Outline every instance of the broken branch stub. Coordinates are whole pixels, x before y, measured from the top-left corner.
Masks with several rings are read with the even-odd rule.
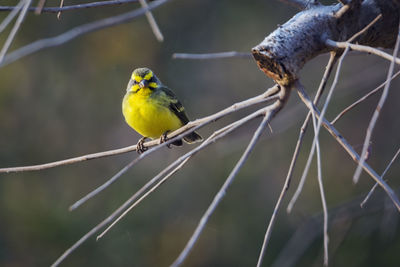
[[[311,6],[310,8],[300,12],[283,25],[280,26],[268,36],[258,45],[252,49],[252,54],[261,70],[268,76],[273,79],[279,84],[285,86],[290,85],[298,78],[298,74],[306,62],[318,55],[332,51],[334,49],[325,45],[325,40],[329,39],[337,41],[345,41],[365,27],[381,13],[383,17],[367,31],[359,36],[356,40],[358,43],[375,47],[391,48],[394,46],[399,20],[399,1],[393,0],[384,1],[378,0],[365,0],[362,4],[353,6],[339,17],[335,15],[343,6],[340,4],[330,6],[316,5]]]

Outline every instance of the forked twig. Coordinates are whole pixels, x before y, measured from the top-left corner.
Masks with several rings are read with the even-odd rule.
[[[347,107],[336,116],[331,122],[332,125],[336,123],[340,118],[344,116],[345,112],[346,113],[355,107],[359,104],[375,94],[381,90],[389,81],[387,79],[386,81],[368,93],[353,103]],[[392,76],[390,80],[392,80],[398,76],[399,74],[400,76],[400,71],[398,71]]]
[[[348,42],[336,42],[332,40],[328,39],[325,42],[326,45],[332,47],[337,48],[341,48],[346,49],[344,48],[349,48],[356,51],[364,52],[376,55],[380,57],[390,61],[394,61],[396,64],[400,64],[400,58],[398,58],[378,49],[368,46],[361,45],[357,44],[353,44]]]
[[[329,123],[325,118],[322,123],[325,128],[346,151],[352,158],[355,162],[359,163],[361,159],[357,152],[356,152],[343,136],[338,132],[336,128]],[[399,212],[400,210],[400,201],[391,188],[365,161],[362,166],[365,171],[381,186],[391,199],[395,205]],[[314,113],[319,117],[320,113],[319,111],[312,102],[309,98],[307,94],[304,90],[301,84],[297,84],[296,88],[299,96],[309,109],[314,109]]]
[[[145,14],[151,28],[156,38],[159,42],[162,42],[164,39],[163,35],[151,11],[147,10]],[[140,3],[143,8],[148,8],[148,4],[147,4],[146,0],[139,0]]]
[[[385,86],[382,93],[381,97],[377,105],[374,113],[369,124],[364,141],[363,147],[361,155],[361,160],[358,165],[353,177],[353,183],[357,183],[361,174],[362,169],[362,165],[365,161],[365,157],[372,135],[375,125],[379,117],[381,111],[388,95],[391,81],[391,78],[393,74],[395,62],[399,48],[400,40],[400,21],[399,24],[399,29],[397,34],[397,38],[395,46],[393,53],[392,61],[389,68],[386,81],[388,81]]]

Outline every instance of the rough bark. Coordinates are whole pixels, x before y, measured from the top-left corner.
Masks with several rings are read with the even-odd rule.
[[[380,14],[382,14],[382,18],[364,33],[357,38],[358,43],[374,47],[392,48],[395,44],[397,31],[399,20],[399,13],[400,5],[398,0],[366,0],[361,3],[356,1],[350,8],[338,18],[337,12],[343,7],[342,3],[330,6],[325,6],[317,4],[310,5],[308,9],[300,12],[265,38],[261,43],[252,49],[252,53],[259,67],[265,74],[273,79],[280,85],[288,85],[298,78],[298,73],[305,63],[320,54],[333,50],[324,43],[327,38],[336,41],[345,41],[361,30]]]

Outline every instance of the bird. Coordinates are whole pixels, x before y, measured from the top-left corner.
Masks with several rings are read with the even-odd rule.
[[[140,154],[148,149],[144,146],[144,141],[148,138],[155,139],[160,138],[160,143],[167,141],[167,134],[187,124],[189,120],[185,112],[185,109],[172,90],[165,86],[149,68],[138,68],[133,71],[127,86],[126,93],[122,102],[122,112],[127,124],[137,132],[143,136],[137,143],[137,152]],[[202,137],[194,131],[182,137],[184,141],[189,144],[202,141]],[[180,146],[183,144],[182,140],[177,140],[171,143],[176,146]]]

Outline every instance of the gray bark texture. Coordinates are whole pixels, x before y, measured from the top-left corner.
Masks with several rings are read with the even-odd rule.
[[[361,30],[372,21],[381,13],[383,17],[355,40],[358,44],[367,45],[372,47],[393,48],[395,43],[398,29],[399,20],[400,0],[374,0],[354,1],[350,2],[350,8],[339,17],[337,12],[344,6],[340,3],[332,6],[326,6],[316,3],[311,4],[304,10],[300,12],[283,25],[280,26],[268,36],[258,45],[252,49],[252,53],[259,67],[265,74],[273,79],[279,84],[285,86],[290,84],[298,78],[298,73],[306,62],[318,55],[332,51],[333,49],[325,44],[326,39],[330,39],[334,41],[345,41]]]

